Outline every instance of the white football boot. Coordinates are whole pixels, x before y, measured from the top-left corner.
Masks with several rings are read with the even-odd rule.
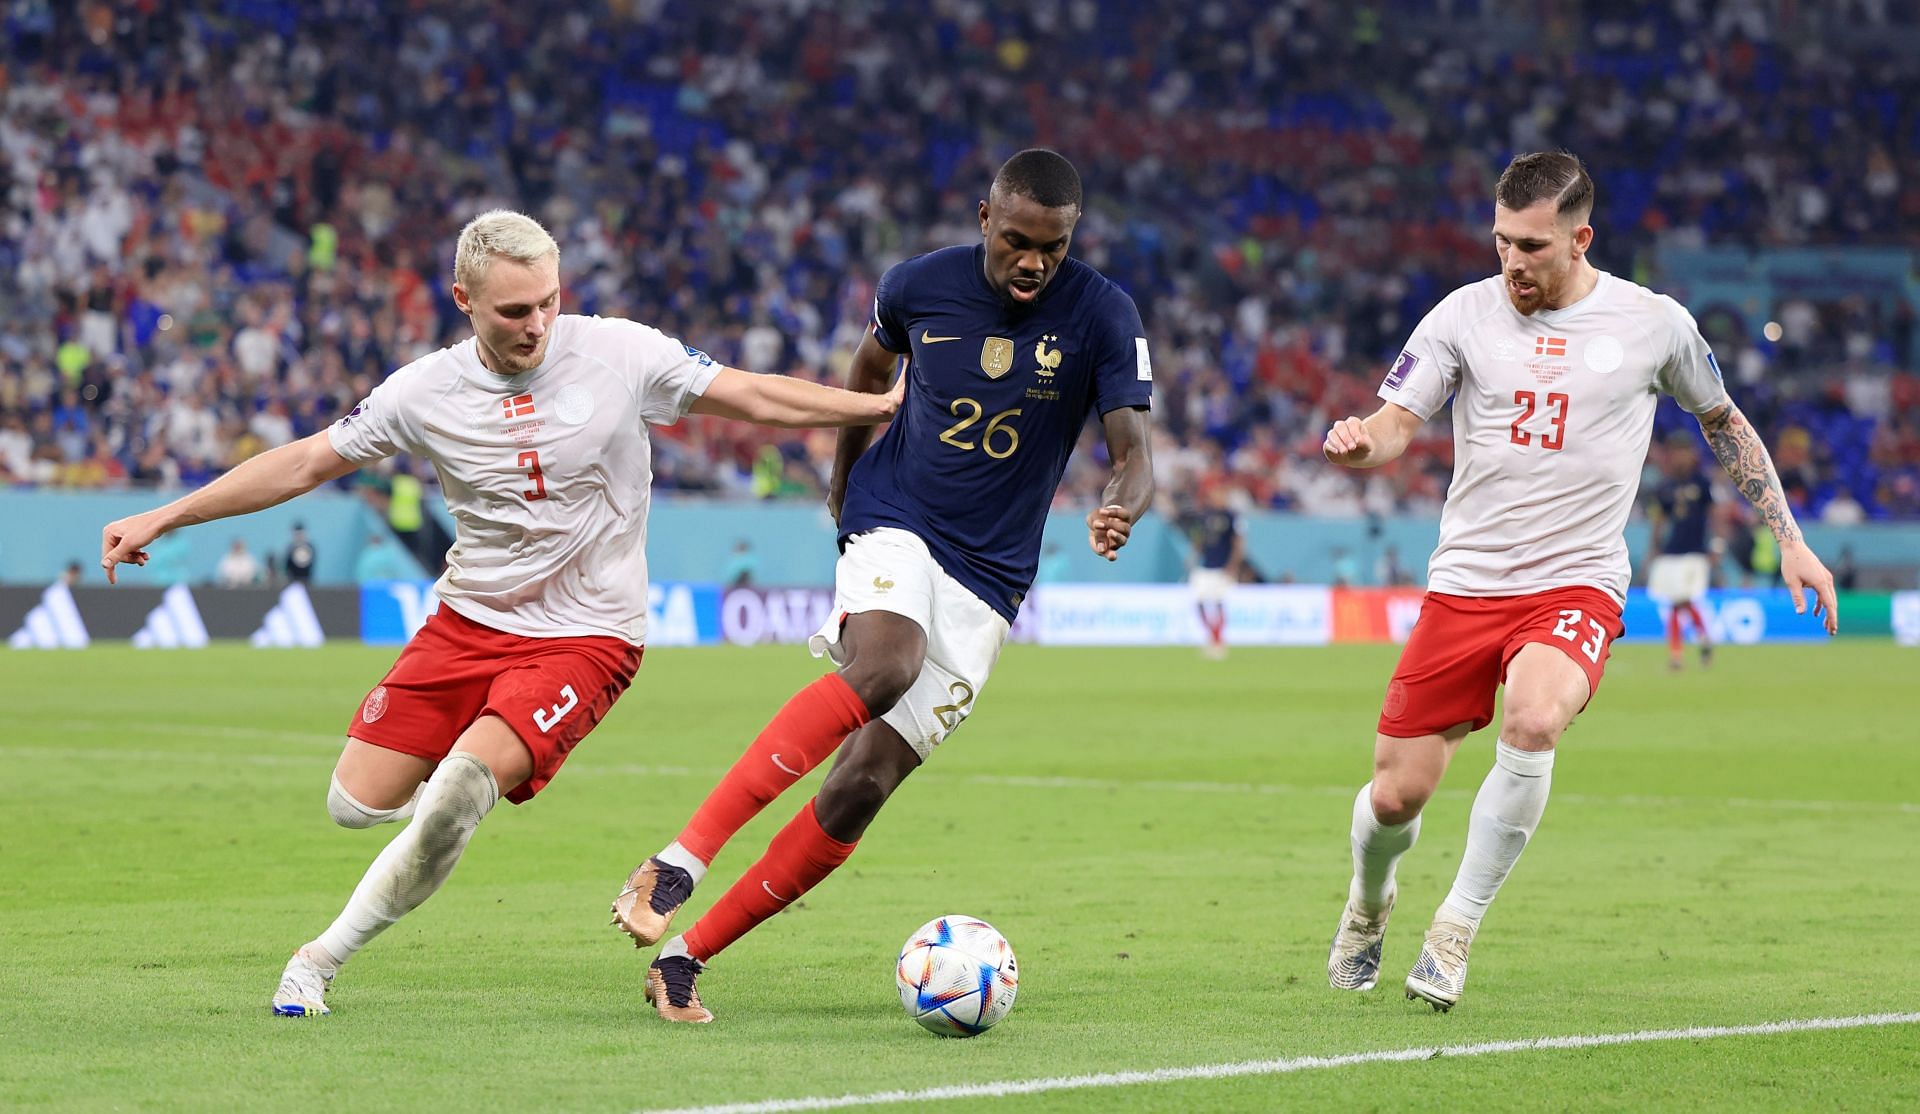
[[[1372,990],[1377,983],[1381,961],[1384,934],[1394,899],[1389,895],[1386,907],[1370,918],[1361,910],[1357,902],[1350,898],[1344,910],[1330,949],[1327,970],[1330,985],[1336,989],[1359,991]]]
[[[304,947],[294,953],[284,971],[277,990],[272,999],[272,1012],[278,1016],[297,1017],[327,1016],[330,1012],[325,1002],[325,995],[337,971],[321,967],[308,956]]]
[[[1469,951],[1476,928],[1452,915],[1443,908],[1436,915],[1426,935],[1420,955],[1407,977],[1406,992],[1408,999],[1424,999],[1437,1011],[1446,1012],[1456,1004],[1463,993],[1467,974]]]

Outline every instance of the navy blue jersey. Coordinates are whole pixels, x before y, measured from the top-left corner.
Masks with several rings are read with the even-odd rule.
[[[1190,535],[1197,552],[1198,566],[1209,569],[1225,569],[1231,561],[1235,538],[1238,531],[1236,518],[1231,511],[1224,509],[1211,509],[1201,513],[1195,521]]]
[[[1660,539],[1660,552],[1666,554],[1708,553],[1708,519],[1713,497],[1710,485],[1702,474],[1696,473],[1683,479],[1667,479],[1658,488],[1656,498],[1663,515],[1664,536]]]
[[[984,246],[957,246],[903,261],[886,271],[876,289],[874,336],[885,349],[911,355],[906,402],[887,430],[851,469],[842,509],[840,538],[885,525],[919,535],[943,570],[1011,621],[1032,583],[1047,513],[1066,462],[1090,413],[1150,405],[1152,381],[1141,319],[1131,297],[1092,268],[1068,257],[1032,308],[1008,305],[984,275]]]

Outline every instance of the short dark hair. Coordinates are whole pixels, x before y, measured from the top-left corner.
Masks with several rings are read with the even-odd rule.
[[[1030,148],[1015,154],[1001,166],[992,183],[992,190],[1028,198],[1047,208],[1072,207],[1078,211],[1082,205],[1082,190],[1080,178],[1074,167],[1065,157],[1050,149]]]
[[[1514,158],[1501,175],[1496,186],[1496,202],[1512,211],[1523,210],[1544,201],[1554,201],[1558,217],[1584,220],[1591,214],[1595,195],[1594,183],[1577,156],[1563,150],[1523,154]]]

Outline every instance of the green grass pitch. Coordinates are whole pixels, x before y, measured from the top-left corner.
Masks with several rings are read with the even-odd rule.
[[[1394,647],[1238,651],[1218,664],[1186,651],[1008,649],[971,722],[902,788],[844,870],[722,956],[701,982],[716,1025],[665,1026],[640,997],[644,956],[607,925],[606,908],[629,867],[665,842],[776,706],[820,668],[797,648],[652,650],[626,699],[535,804],[497,809],[442,892],[364,951],[336,982],[329,1019],[277,1020],[266,1005],[288,951],[325,927],[392,828],[343,832],[325,818],[326,780],[347,718],[393,657],[386,649],[12,652],[0,669],[8,716],[0,741],[0,1106],[8,1109],[453,1108],[632,1111],[1582,1034],[1605,1034],[1920,1010],[1920,684],[1920,650],[1846,643],[1723,649],[1712,671],[1667,675],[1659,646],[1623,647],[1594,706],[1563,742],[1547,817],[1476,941],[1467,998],[1448,1016],[1403,999],[1398,985],[1458,861],[1471,797],[1490,762],[1491,732],[1468,740],[1405,863],[1381,989],[1357,996],[1325,987],[1324,953],[1345,893],[1349,802],[1368,774],[1373,723]],[[971,1100],[1005,1110],[1912,1108],[1920,1105],[1920,1024],[1534,1051]],[[947,912],[985,916],[1012,939],[1024,974],[1016,1009],[998,1029],[971,1041],[932,1038],[902,1015],[890,977],[896,948],[915,926]],[[817,774],[741,833],[683,916],[689,925],[806,799]]]

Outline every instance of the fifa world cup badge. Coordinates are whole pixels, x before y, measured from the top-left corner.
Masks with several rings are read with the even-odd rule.
[[[1005,375],[1012,367],[1014,351],[1014,346],[1011,340],[998,337],[988,337],[984,342],[981,357],[981,369],[989,378],[997,379]]]

